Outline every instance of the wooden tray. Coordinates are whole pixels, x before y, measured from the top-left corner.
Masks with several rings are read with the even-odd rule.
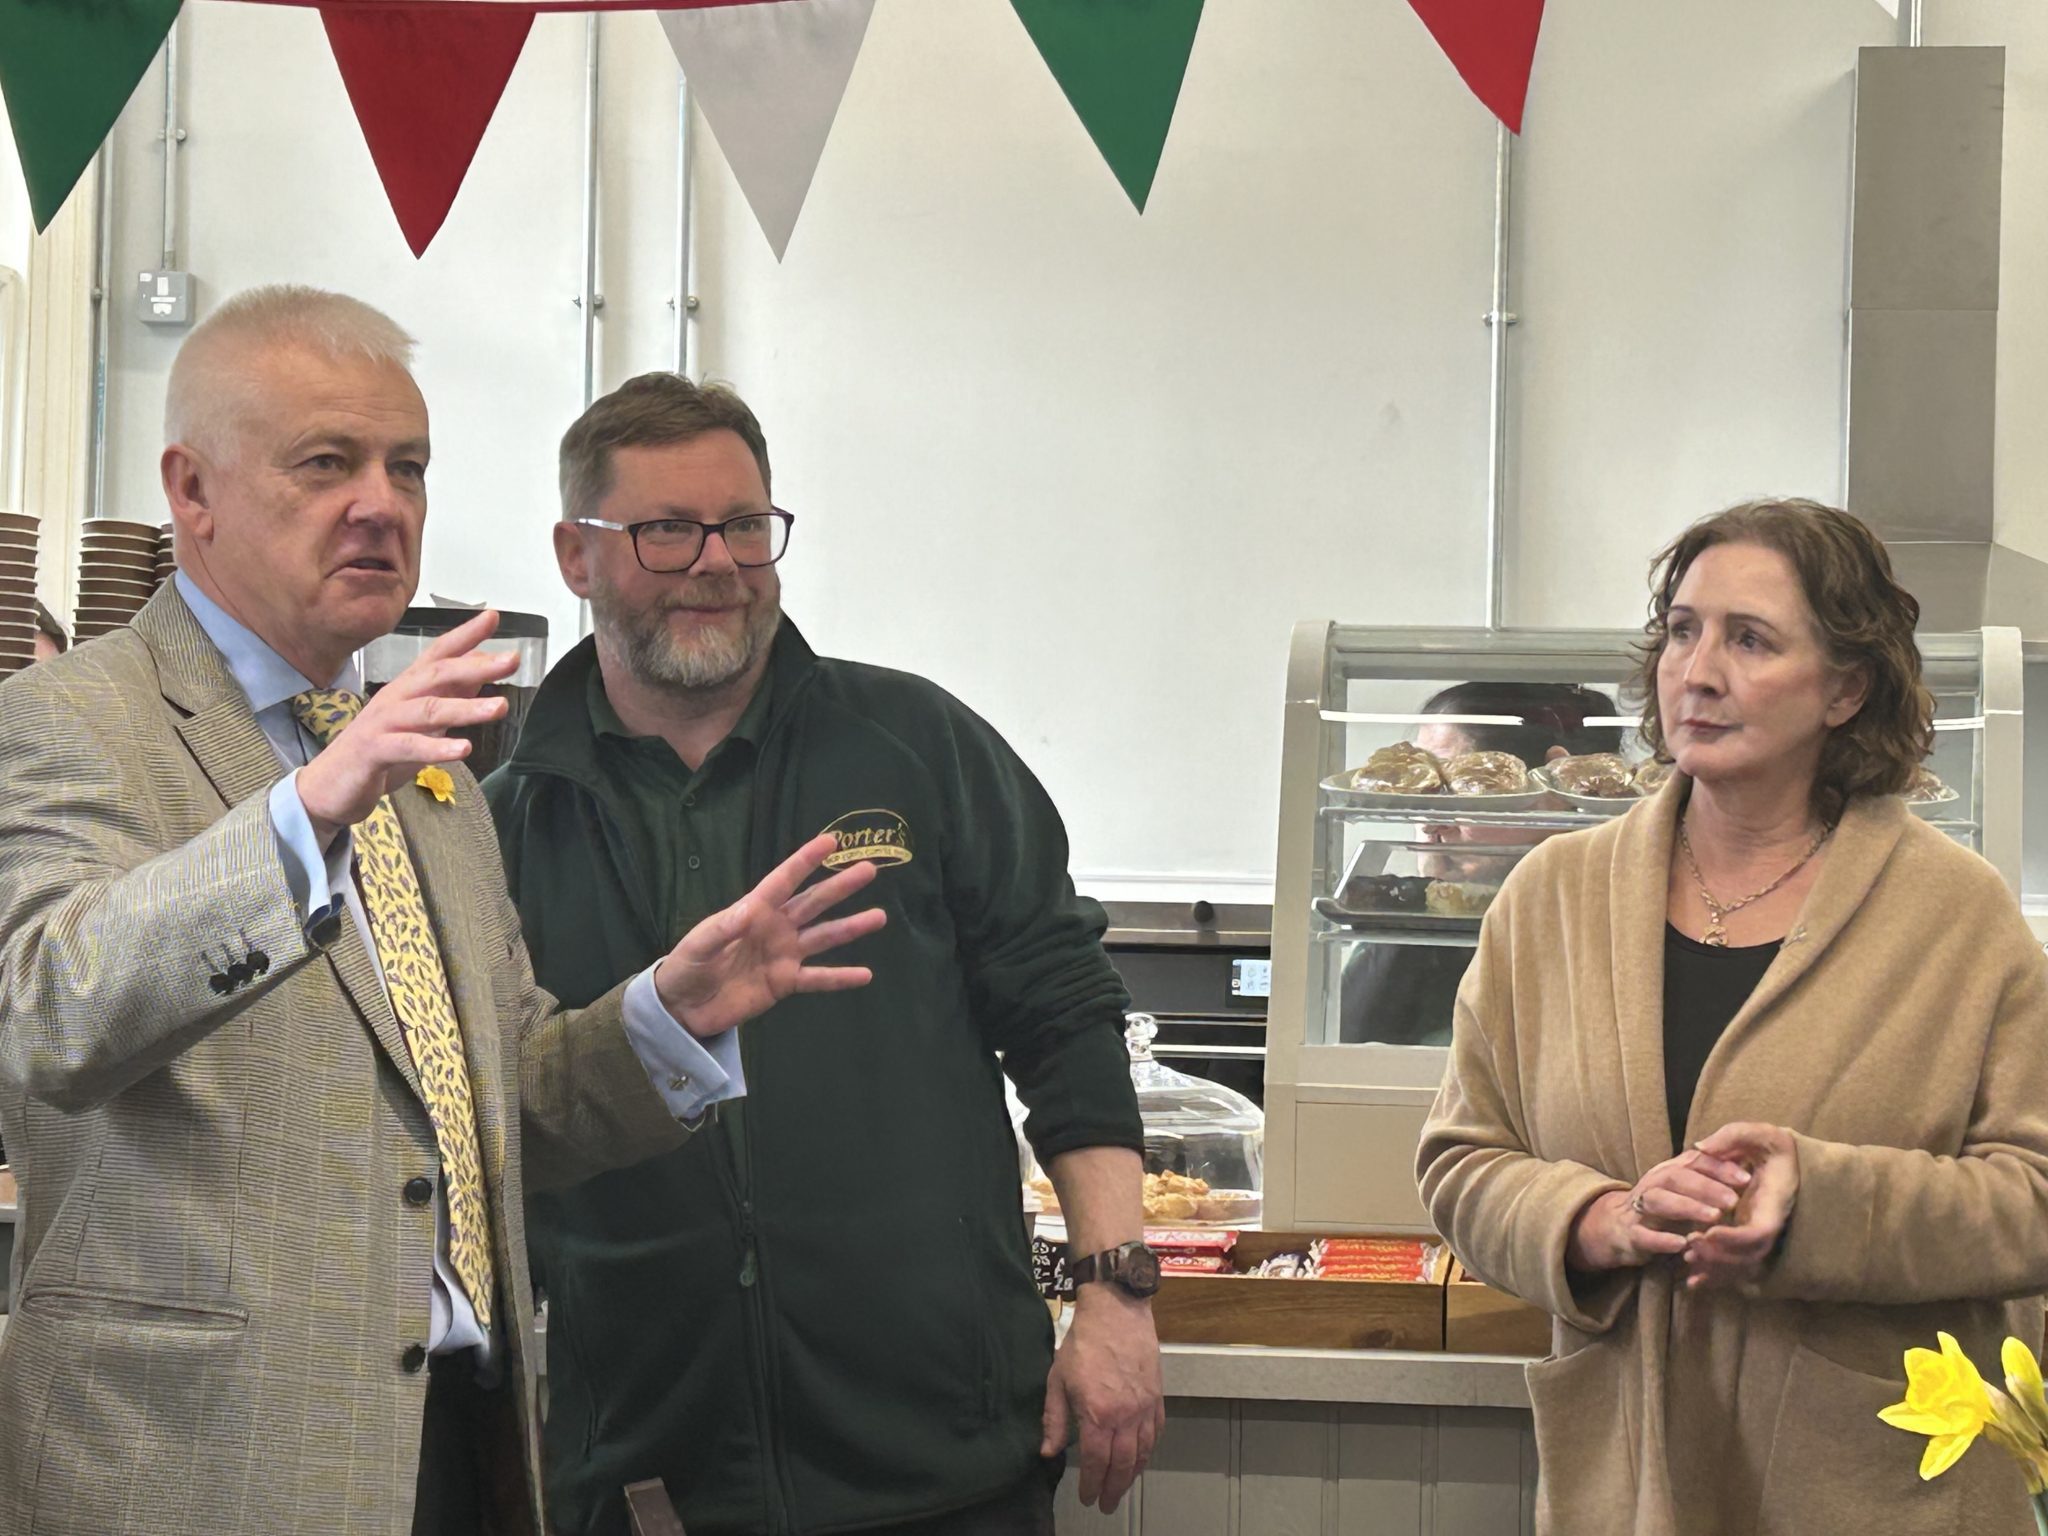
[[[1474,1278],[1455,1260],[1445,1290],[1445,1349],[1454,1353],[1547,1357],[1552,1353],[1551,1317],[1543,1310],[1488,1286]]]
[[[1253,1278],[1240,1273],[1211,1275],[1166,1273],[1153,1303],[1154,1319],[1162,1342],[1358,1349],[1439,1351],[1444,1348],[1444,1285],[1450,1261],[1446,1252],[1430,1280],[1414,1282]],[[1230,1258],[1240,1272],[1280,1253],[1305,1250],[1319,1234],[1243,1232]]]

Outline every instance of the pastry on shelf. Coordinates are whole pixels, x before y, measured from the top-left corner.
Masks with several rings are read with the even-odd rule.
[[[1659,793],[1674,771],[1674,765],[1667,761],[1651,759],[1639,764],[1634,771],[1633,780],[1637,794],[1647,797]]]
[[[1480,916],[1488,909],[1499,887],[1467,882],[1432,880],[1427,888],[1426,905],[1428,912],[1438,916],[1461,917]]]
[[[1512,754],[1498,751],[1475,751],[1458,755],[1447,762],[1442,771],[1443,781],[1451,793],[1465,795],[1492,795],[1521,793],[1529,788],[1528,770],[1524,760]]]
[[[1206,1204],[1220,1212],[1232,1203],[1227,1197],[1231,1192],[1212,1192],[1205,1180],[1169,1173],[1143,1175],[1142,1194],[1144,1214],[1148,1223],[1182,1222],[1203,1219],[1201,1212]],[[1026,1188],[1035,1197],[1039,1209],[1046,1214],[1060,1214],[1060,1204],[1052,1181],[1042,1172],[1028,1180]]]
[[[1926,804],[1938,802],[1947,796],[1947,788],[1941,779],[1923,765],[1916,768],[1903,796],[1908,804]]]
[[[1143,1176],[1143,1203],[1145,1219],[1149,1224],[1199,1220],[1200,1202],[1212,1192],[1207,1181],[1167,1172]]]
[[[1344,882],[1338,893],[1338,905],[1349,912],[1398,912],[1421,913],[1427,911],[1426,895],[1430,880],[1421,876],[1379,875],[1375,876],[1354,876]]]
[[[1562,758],[1549,766],[1548,774],[1555,786],[1566,793],[1592,798],[1628,798],[1640,793],[1630,764],[1618,754],[1599,753]]]
[[[1444,788],[1442,765],[1434,754],[1413,743],[1402,742],[1377,750],[1353,775],[1353,787],[1357,790],[1382,793],[1442,793]]]

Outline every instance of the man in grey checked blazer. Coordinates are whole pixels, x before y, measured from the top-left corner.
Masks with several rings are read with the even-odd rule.
[[[798,891],[831,845],[813,842],[740,904],[692,930],[656,968],[577,1014],[536,988],[483,800],[448,730],[497,718],[504,701],[477,696],[512,660],[477,651],[496,618],[473,619],[387,687],[325,748],[299,740],[282,697],[353,681],[352,653],[394,625],[414,592],[425,507],[426,413],[408,369],[410,341],[376,311],[338,296],[287,288],[239,296],[192,334],[173,372],[164,469],[181,568],[131,626],[0,684],[0,1120],[22,1182],[11,1323],[0,1338],[0,1533],[13,1536],[271,1536],[290,1533],[542,1533],[522,1204],[525,1183],[579,1179],[676,1144],[710,1104],[743,1088],[729,1031],[788,993],[862,985],[867,972],[805,962],[879,925],[879,912],[820,920],[861,883],[838,876]],[[450,1270],[437,1140],[350,874],[351,830],[388,794],[402,825],[463,1043],[497,1290],[479,1306]],[[447,769],[449,799],[413,782],[423,763]]]

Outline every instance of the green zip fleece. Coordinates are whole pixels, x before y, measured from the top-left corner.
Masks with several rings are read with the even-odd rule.
[[[1043,789],[996,732],[936,686],[914,676],[816,656],[785,619],[773,656],[747,836],[748,885],[821,829],[836,828],[849,851],[881,849],[879,876],[863,897],[887,909],[888,926],[832,958],[873,967],[874,983],[855,993],[790,998],[741,1031],[748,1096],[721,1129],[654,1161],[532,1200],[528,1244],[550,1304],[545,1463],[551,1516],[564,1536],[625,1536],[624,1484],[660,1476],[693,1536],[852,1530],[966,1506],[1014,1487],[1034,1468],[1051,1342],[1048,1315],[1034,1288],[999,1070],[1007,1070],[1029,1112],[1025,1130],[1041,1159],[1099,1144],[1142,1149],[1142,1133],[1120,1033],[1127,997],[1099,942],[1105,916],[1070,885],[1064,827]],[[514,756],[486,785],[540,982],[571,1006],[598,996],[664,953],[678,935],[657,931],[649,865],[665,851],[635,844],[630,813],[599,768],[586,693],[597,659],[586,639],[543,682]]]

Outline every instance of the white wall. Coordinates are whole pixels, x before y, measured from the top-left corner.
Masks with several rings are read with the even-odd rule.
[[[1311,614],[1386,625],[1482,621],[1492,128],[1401,0],[1211,0],[1148,214],[1133,214],[1003,0],[883,0],[789,257],[776,266],[708,135],[698,151],[699,359],[750,396],[771,435],[778,498],[800,516],[785,576],[788,608],[821,649],[927,672],[1006,731],[1063,805],[1084,874],[1260,880],[1271,871],[1282,672],[1289,624]],[[1876,0],[1727,0],[1711,7],[1559,0],[1549,12],[1517,194],[1517,359],[1510,618],[1521,623],[1628,623],[1639,613],[1645,560],[1686,519],[1753,490],[1838,495],[1845,210],[1854,50],[1897,35]],[[447,228],[414,264],[385,205],[313,11],[197,0],[188,7],[186,260],[210,295],[285,277],[345,287],[385,306],[419,334],[436,438],[426,586],[547,613],[561,651],[575,622],[547,555],[555,441],[581,401],[577,309],[583,19],[542,16]],[[652,17],[616,14],[606,23],[603,384],[671,360],[675,70]],[[2012,44],[2003,418],[2048,398],[2038,287],[2047,199],[2014,181],[2048,158],[2048,25],[2032,0],[1958,0],[1930,7],[1929,40]],[[172,337],[139,326],[124,300],[114,348],[114,507],[155,516],[157,423]],[[120,268],[156,263],[158,78],[150,77],[118,131]],[[2009,517],[2048,482],[2048,448],[2001,433],[2000,498]]]
[[[1574,0],[1548,11],[1518,193],[1519,332],[1511,618],[1536,624],[1634,624],[1643,618],[1648,560],[1658,544],[1700,513],[1761,493],[1803,494],[1834,502],[1842,496],[1843,349],[1855,51],[1897,41],[1896,23],[1872,0],[1743,0],[1715,5],[1645,6],[1638,0]]]
[[[1210,6],[1147,215],[1134,214],[1005,4],[892,0],[880,7],[815,190],[781,269],[721,178],[707,177],[705,360],[747,390],[775,439],[778,495],[801,517],[787,604],[816,644],[933,675],[992,718],[1043,775],[1067,815],[1080,868],[1098,872],[1262,873],[1271,866],[1283,654],[1292,621],[1317,612],[1399,623],[1481,620],[1486,366],[1492,132],[1403,7],[1278,0]]]

